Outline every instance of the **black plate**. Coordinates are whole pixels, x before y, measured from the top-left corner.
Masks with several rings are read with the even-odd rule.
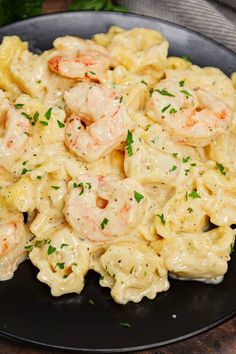
[[[52,297],[47,286],[36,280],[37,271],[28,261],[21,265],[12,280],[0,283],[0,331],[1,335],[43,345],[49,347],[88,351],[128,351],[155,347],[189,337],[217,325],[236,313],[235,281],[236,275],[236,257],[234,256],[229,266],[229,270],[221,284],[217,285],[207,285],[197,282],[187,282],[172,280],[170,290],[157,296],[153,301],[145,299],[139,304],[131,303],[125,306],[115,304],[109,296],[109,290],[98,286],[98,276],[94,273],[89,273],[86,279],[86,286],[81,295],[68,295],[57,298]],[[217,66],[229,75],[236,70],[236,55],[222,46],[198,34],[178,26],[163,21],[141,16],[112,13],[84,13],[69,13],[44,16],[17,23],[0,29],[0,36],[17,34],[25,40],[30,41],[31,48],[43,50],[50,48],[54,38],[66,34],[78,35],[87,38],[96,33],[106,31],[113,24],[129,28],[141,26],[161,31],[170,42],[170,54],[180,56],[189,55],[194,63],[204,66]],[[130,329],[120,326],[119,322],[126,321],[132,325]],[[95,306],[89,304],[89,298],[94,300]]]

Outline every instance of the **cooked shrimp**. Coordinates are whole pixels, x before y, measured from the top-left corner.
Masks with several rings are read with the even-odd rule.
[[[121,142],[125,140],[127,133],[129,118],[125,106],[120,101],[120,99],[115,92],[101,85],[82,82],[68,91],[64,95],[67,108],[74,113],[69,118],[66,123],[65,138],[65,143],[69,150],[73,152],[79,157],[89,162],[93,162],[106,155],[116,148]],[[87,126],[84,128],[83,122]]]
[[[0,257],[5,253],[14,247],[19,241],[18,226],[16,222],[10,221],[12,222],[0,222]]]
[[[10,108],[5,116],[4,121],[5,129],[5,135],[0,138],[0,165],[7,168],[8,164],[17,159],[23,152],[27,148],[29,141],[29,135],[31,131],[31,126],[29,120],[25,116],[21,114],[21,111],[13,108]]]
[[[138,225],[143,213],[144,203],[146,203],[142,186],[137,182],[131,178],[127,178],[122,180],[118,180],[114,177],[80,175],[78,179],[69,183],[69,193],[66,198],[64,213],[69,224],[83,237],[88,240],[95,242],[102,242],[109,241],[115,237],[119,237],[127,233],[132,228]]]
[[[0,220],[0,280],[6,280],[12,277],[15,270],[20,262],[25,258],[26,252],[24,248],[26,244],[27,240],[26,232],[24,226],[22,218],[14,218],[10,217],[10,221]]]
[[[56,48],[58,48],[61,55],[57,55],[51,58],[48,63],[50,70],[55,73],[67,78],[78,79],[87,79],[93,81],[98,82],[104,77],[104,73],[109,69],[110,62],[110,58],[108,53],[106,49],[98,45],[91,41],[87,40],[83,40],[79,38],[67,36],[67,42],[62,38],[57,39],[54,44]]]
[[[177,141],[188,145],[197,146],[206,146],[215,138],[223,133],[227,128],[230,122],[231,116],[231,112],[228,106],[217,97],[208,92],[198,88],[193,90],[184,85],[184,81],[178,82],[171,80],[164,80],[157,85],[147,105],[147,114],[153,119],[159,122]]]

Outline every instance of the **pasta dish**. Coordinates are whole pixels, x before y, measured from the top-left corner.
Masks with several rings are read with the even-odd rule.
[[[192,280],[218,284],[224,278],[235,240],[236,201],[236,73],[230,78],[216,68],[193,65],[190,58],[168,56],[168,42],[159,32],[142,28],[127,30],[114,26],[106,33],[97,34],[90,40],[70,36],[58,37],[53,44],[53,48],[40,54],[33,54],[28,49],[28,44],[16,36],[4,37],[0,49],[0,281],[11,279],[20,263],[28,257],[38,269],[38,280],[48,285],[53,296],[74,293],[80,294],[84,286],[87,272],[92,270],[100,274],[99,285],[110,288],[112,297],[117,303],[138,302],[144,297],[154,299],[158,293],[169,290],[168,276],[183,280]]]

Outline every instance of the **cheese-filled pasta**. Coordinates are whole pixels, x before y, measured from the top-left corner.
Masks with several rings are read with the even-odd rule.
[[[99,33],[88,39],[67,35],[55,39],[50,49],[39,54],[32,53],[27,43],[16,36],[5,37],[0,45],[0,282],[12,278],[20,263],[26,259],[38,269],[37,279],[49,286],[53,297],[70,293],[81,294],[86,283],[87,273],[93,271],[100,275],[99,285],[108,288],[114,301],[120,304],[139,302],[145,297],[152,300],[170,288],[168,276],[181,280],[194,280],[212,284],[222,281],[228,268],[235,241],[236,207],[236,97],[235,72],[229,78],[220,69],[209,67],[203,68],[183,58],[168,55],[169,43],[160,32],[146,28],[123,29],[113,25],[106,33]]]

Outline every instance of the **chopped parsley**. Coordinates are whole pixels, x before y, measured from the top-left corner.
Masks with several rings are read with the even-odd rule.
[[[28,114],[25,112],[21,112],[21,116],[22,115],[27,119],[30,121],[32,120],[32,117]]]
[[[163,113],[170,107],[170,103],[169,105],[165,106],[161,111]]]
[[[50,107],[45,114],[45,118],[48,120],[50,120],[52,111],[52,107]]]
[[[47,252],[48,255],[50,255],[56,251],[56,247],[54,247],[51,245],[49,245]]]
[[[185,176],[187,176],[190,171],[190,169],[185,169]]]
[[[90,305],[95,306],[95,304],[94,300],[90,299],[88,301]]]
[[[33,245],[28,245],[24,247],[25,249],[31,251],[33,247]]]
[[[66,125],[62,122],[58,120],[57,121],[59,128],[64,128],[65,126]]]
[[[158,216],[160,220],[163,225],[167,224],[166,223],[163,212],[162,214],[157,214],[157,218]]]
[[[194,210],[190,207],[187,209],[189,213],[192,213],[193,211]]]
[[[147,85],[148,85],[146,81],[145,80],[141,80],[141,83]]]
[[[17,109],[19,109],[23,108],[24,104],[18,103],[19,104],[15,104],[14,107]]]
[[[194,190],[192,192],[188,194],[188,196],[194,199],[201,198],[199,194]]]
[[[131,324],[128,322],[127,322],[121,321],[123,322],[119,322],[120,326],[127,328],[131,328]]]
[[[56,190],[57,190],[61,187],[59,186],[52,186],[50,187]]]
[[[61,269],[64,269],[65,263],[63,262],[60,263],[60,262],[56,264],[55,269],[57,267]]]
[[[157,90],[153,90],[164,96],[175,97],[174,95],[169,92],[165,89],[160,90],[156,89]]]
[[[40,123],[44,126],[48,126],[48,122],[44,121],[40,121]]]
[[[103,230],[108,223],[110,221],[106,218],[105,217],[100,225],[102,230]]]
[[[134,191],[134,195],[135,199],[138,203],[144,198],[144,196],[136,191]]]
[[[172,153],[172,156],[176,158],[178,155],[178,153]]]
[[[180,90],[180,92],[184,94],[186,97],[187,98],[191,97],[193,95],[191,94],[186,90]]]
[[[25,161],[21,164],[25,166],[28,161]]]
[[[132,274],[134,270],[134,266],[133,266],[130,271],[130,274]]]
[[[40,248],[42,244],[42,240],[36,240],[35,245],[33,245],[37,248]]]
[[[119,102],[122,103],[123,99],[123,96],[120,96]]]
[[[25,168],[23,168],[21,172],[21,175],[23,175],[27,173],[27,172],[31,172],[33,170],[29,170]]]
[[[192,158],[190,156],[187,157],[182,159],[183,164],[184,163],[186,163]]]
[[[126,150],[127,152],[129,157],[133,155],[133,153],[132,144],[134,143],[132,133],[131,134],[130,130],[128,130],[126,141]]]
[[[70,246],[68,244],[64,243],[62,243],[60,247],[62,249],[65,247]]]
[[[78,184],[78,187],[81,187],[81,192],[80,190],[79,196],[81,196],[84,192],[84,183],[82,182]]]
[[[37,176],[36,178],[40,180],[42,179],[42,176]]]
[[[33,119],[35,123],[38,121],[39,116],[39,112],[37,111],[36,110],[33,116]]]
[[[184,86],[185,82],[185,80],[181,80],[179,83],[179,86],[182,87]]]
[[[176,164],[175,166],[174,164],[171,169],[170,168],[169,172],[175,171],[177,168]]]
[[[175,108],[171,108],[170,113],[171,114],[173,114],[177,112],[177,110]]]
[[[216,166],[219,170],[221,173],[221,174],[226,175],[225,167],[220,163],[217,163],[216,161]]]

